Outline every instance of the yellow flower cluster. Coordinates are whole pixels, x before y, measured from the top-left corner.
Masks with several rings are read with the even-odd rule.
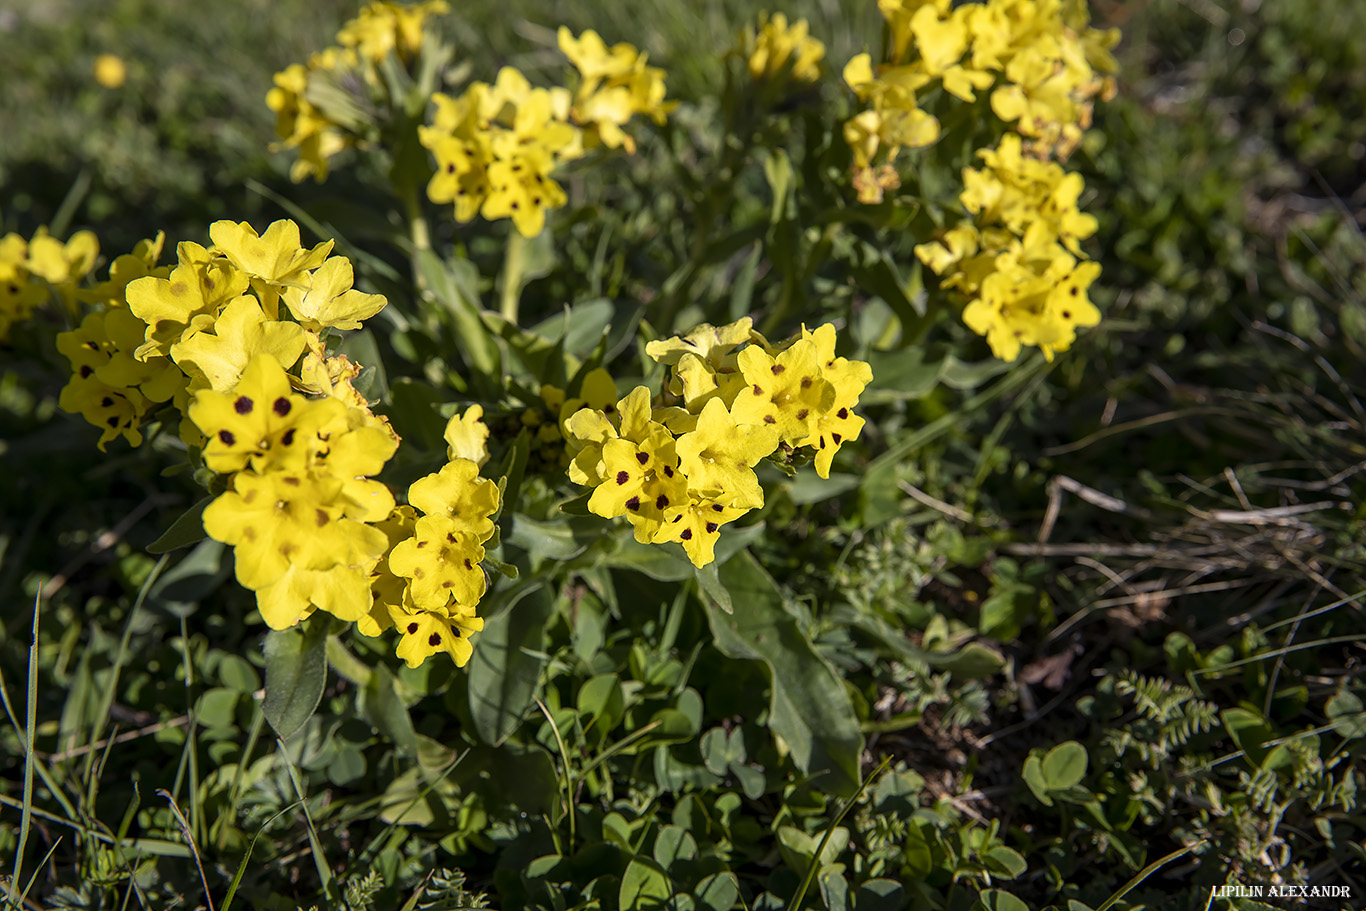
[[[867,52],[853,57],[844,70],[845,82],[868,107],[845,124],[845,136],[853,151],[860,202],[879,203],[883,189],[897,185],[894,171],[872,165],[881,153],[890,163],[902,147],[922,147],[938,140],[939,120],[918,106],[917,93],[936,87],[969,103],[990,87],[992,112],[1028,140],[1031,155],[1066,159],[1090,123],[1092,98],[1112,93],[1115,63],[1108,49],[1118,41],[1118,31],[1091,29],[1086,4],[1080,0],[987,0],[981,3],[952,4],[951,0],[878,0],[890,33],[889,58],[876,69]]]
[[[62,392],[61,408],[79,413],[102,430],[100,447],[121,434],[135,447],[142,442],[141,426],[154,405],[170,401],[183,413],[192,395],[203,389],[229,392],[253,357],[267,353],[283,368],[294,365],[306,351],[305,374],[327,375],[324,360],[323,330],[356,328],[385,305],[384,298],[352,289],[353,269],[347,257],[331,255],[331,240],[308,250],[301,248],[298,226],[282,219],[260,235],[248,224],[221,220],[210,226],[213,248],[186,241],[177,246],[177,266],[155,268],[163,240],[146,241],[111,265],[110,280],[81,295],[99,307],[86,315],[77,329],[58,335],[57,346],[72,364],[74,376]],[[198,444],[201,437],[191,424],[181,424],[181,434],[187,443]],[[282,300],[294,321],[278,318]],[[310,391],[324,392],[319,379]]]
[[[276,115],[276,131],[283,148],[298,149],[299,159],[291,166],[291,179],[297,182],[311,176],[319,182],[324,181],[329,171],[328,159],[361,140],[356,128],[356,102],[349,94],[365,91],[368,104],[370,91],[384,85],[375,69],[392,53],[407,66],[419,52],[428,18],[448,12],[448,4],[442,0],[405,5],[385,0],[375,0],[362,9],[356,18],[344,24],[336,37],[341,47],[330,47],[312,56],[306,64],[293,64],[274,76],[274,87],[267,93],[266,104]]]
[[[419,665],[428,657],[441,651],[450,655],[458,666],[464,666],[472,653],[469,635],[483,629],[483,620],[474,613],[487,585],[481,562],[485,556],[484,546],[495,533],[493,518],[500,508],[499,488],[493,481],[479,477],[480,461],[454,456],[442,469],[413,483],[408,490],[409,505],[398,507],[380,527],[387,537],[387,553],[372,573],[373,602],[366,617],[360,619],[359,631],[373,637],[392,625],[402,636],[396,652],[411,668]],[[457,440],[452,449],[462,448],[461,443],[475,443],[474,448],[481,451],[488,432],[479,421],[480,408],[473,406],[464,418],[454,417],[446,435]]]
[[[13,325],[27,320],[37,308],[54,296],[70,307],[77,296],[77,285],[93,268],[99,252],[98,240],[91,231],[78,231],[65,243],[51,236],[45,228],[40,228],[30,240],[12,232],[0,238],[0,343],[6,340]]]
[[[764,495],[753,467],[776,451],[811,447],[819,476],[827,479],[833,458],[842,444],[858,437],[865,421],[851,412],[872,374],[868,364],[835,356],[835,328],[827,323],[778,347],[768,343],[747,318],[720,328],[704,324],[685,336],[649,343],[646,354],[673,369],[668,390],[682,405],[654,405],[647,387],[638,386],[613,406],[577,408],[564,424],[573,458],[567,473],[575,483],[595,488],[588,503],[591,512],[607,518],[627,516],[640,543],[679,542],[696,567],[712,563],[721,526],[764,504]]]
[[[419,128],[420,141],[436,158],[436,172],[428,186],[429,198],[439,204],[453,204],[456,221],[467,222],[480,215],[487,219],[511,218],[520,234],[531,238],[543,230],[546,210],[563,206],[568,197],[551,175],[559,164],[582,157],[587,149],[598,145],[635,151],[634,141],[622,128],[635,114],[648,114],[661,123],[671,106],[664,102],[664,73],[645,64],[646,56],[627,44],[618,44],[609,49],[591,29],[575,40],[567,28],[559,29],[559,46],[580,72],[580,85],[574,94],[564,87],[533,88],[521,72],[509,66],[500,70],[493,85],[475,81],[458,98],[436,93],[432,125]]]
[[[779,81],[785,79],[803,83],[814,83],[821,75],[821,63],[825,55],[824,43],[809,36],[809,23],[803,18],[790,23],[784,13],[761,13],[757,29],[748,26],[740,35],[739,53],[745,60],[750,77],[756,81]]]
[[[374,416],[349,383],[345,364],[339,364],[339,382],[319,398],[308,398],[293,391],[290,377],[274,354],[256,353],[236,382],[223,391],[200,389],[189,408],[189,416],[206,437],[203,458],[210,470],[229,475],[228,489],[205,508],[203,522],[206,534],[235,548],[237,580],[255,593],[262,616],[271,628],[287,629],[319,608],[352,623],[368,615],[372,606],[371,573],[387,549],[388,537],[376,524],[389,518],[396,504],[387,486],[369,477],[379,472],[398,446],[398,438],[383,420]],[[322,365],[310,379],[328,384],[331,370]]]
[[[1097,325],[1101,314],[1089,299],[1088,290],[1100,272],[1099,264],[1085,260],[1079,242],[1097,230],[1097,219],[1078,210],[1077,202],[1084,185],[1080,175],[1065,172],[1060,165],[1025,156],[1019,135],[1006,134],[998,149],[978,152],[987,167],[980,169],[965,168],[961,203],[976,218],[950,229],[940,240],[916,246],[917,256],[942,278],[943,287],[957,289],[968,301],[962,318],[972,330],[986,337],[994,355],[1006,361],[1016,360],[1023,345],[1038,346],[1050,361],[1056,352],[1069,349],[1077,328]]]

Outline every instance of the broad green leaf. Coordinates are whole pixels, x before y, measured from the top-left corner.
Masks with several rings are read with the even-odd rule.
[[[996,889],[990,889],[979,894],[978,901],[974,906],[974,911],[1030,911],[1029,906],[1023,901],[1007,891]]]
[[[719,608],[728,614],[733,613],[733,606],[729,591],[720,582],[717,563],[714,561],[705,567],[695,568],[695,575],[702,592],[713,600]]]
[[[502,610],[496,610],[497,598],[488,606],[496,611],[487,617],[483,631],[475,642],[468,675],[469,707],[476,731],[484,742],[497,746],[502,744],[519,726],[532,701],[544,660],[542,651],[544,628],[553,608],[553,597],[542,583],[535,583],[515,590],[505,597],[507,604]]]
[[[1363,709],[1362,700],[1352,692],[1345,690],[1336,694],[1327,701],[1325,712],[1328,719],[1333,722],[1334,730],[1347,741],[1366,735],[1366,713]]]
[[[451,315],[455,324],[455,333],[461,340],[463,353],[473,367],[483,376],[496,378],[501,372],[501,360],[494,340],[480,318],[481,308],[477,293],[477,270],[468,260],[459,260],[448,264],[431,250],[419,251],[416,260],[419,274],[428,291]]]
[[[696,841],[688,831],[677,825],[666,825],[661,828],[654,844],[653,853],[654,858],[665,871],[670,870],[678,860],[688,861],[696,858],[698,849]]]
[[[658,545],[637,543],[633,538],[621,540],[619,549],[606,556],[601,565],[610,567],[634,570],[658,581],[675,582],[690,578],[694,575],[694,567],[687,559],[676,556],[672,551],[682,554],[682,548],[675,546],[667,549]]]
[[[286,740],[303,726],[312,715],[321,699],[327,676],[326,641],[332,615],[318,613],[304,623],[302,628],[274,631],[267,634],[264,647],[265,663],[265,691],[263,711],[267,720],[280,738]]]
[[[631,911],[663,907],[673,895],[674,889],[668,876],[654,862],[637,857],[631,860],[622,878],[619,894],[619,907],[624,911]]]
[[[728,657],[762,662],[770,682],[770,723],[772,731],[787,746],[798,768],[807,775],[819,775],[817,785],[829,793],[848,797],[859,787],[859,757],[863,743],[848,694],[839,676],[813,647],[794,619],[784,610],[774,582],[749,553],[728,561],[720,570],[720,579],[732,595],[735,614],[726,614],[708,603],[707,616],[718,648]]]
[[[195,544],[207,537],[203,527],[202,516],[205,509],[216,497],[208,496],[198,501],[174,521],[170,527],[155,541],[147,547],[148,552],[158,555]]]
[[[588,679],[579,689],[577,700],[577,707],[579,714],[588,716],[581,721],[585,729],[591,726],[596,727],[600,735],[610,732],[620,720],[625,710],[625,703],[620,680],[616,673],[606,673]]]
[[[1088,766],[1088,756],[1085,747],[1075,741],[1067,741],[1052,748],[1042,759],[1041,769],[1044,780],[1050,790],[1062,790],[1079,784],[1084,777]]]
[[[358,699],[362,714],[373,726],[405,753],[415,754],[418,746],[416,732],[406,707],[395,692],[394,677],[385,665],[379,664],[374,669],[364,687],[360,690]]]
[[[874,878],[860,885],[855,895],[854,904],[859,911],[899,911],[907,904],[902,884],[893,880],[884,878]]]
[[[1022,773],[1023,780],[1037,799],[1046,806],[1052,806],[1053,802],[1048,793],[1049,788],[1043,773],[1041,759],[1037,756],[1029,756],[1025,761]]]
[[[693,895],[698,905],[708,911],[730,911],[734,906],[739,896],[738,885],[734,874],[728,871],[723,871],[708,876],[702,880],[693,891]]]
[[[1002,845],[993,848],[986,852],[983,858],[988,868],[998,875],[1013,879],[1021,875],[1027,870],[1028,866],[1022,855],[1010,848]]]
[[[832,865],[831,869],[822,871],[818,877],[818,883],[822,899],[828,911],[849,911],[849,888],[841,865]]]

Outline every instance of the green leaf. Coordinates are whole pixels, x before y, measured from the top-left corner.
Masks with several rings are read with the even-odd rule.
[[[484,377],[498,377],[501,373],[501,359],[495,342],[480,318],[481,308],[477,293],[478,272],[475,266],[467,260],[459,260],[448,264],[432,251],[424,250],[418,253],[416,261],[420,277],[431,296],[451,314],[455,325],[455,333],[462,343],[462,350],[471,365]]]
[[[1053,802],[1048,793],[1048,786],[1042,770],[1042,760],[1037,756],[1029,756],[1025,761],[1022,773],[1022,777],[1026,784],[1037,799],[1046,806],[1053,806]]]
[[[1004,846],[997,846],[986,852],[983,858],[987,867],[995,874],[1013,879],[1020,876],[1027,870],[1028,866],[1023,856],[1011,848]]]
[[[322,697],[327,677],[326,641],[332,615],[318,613],[305,622],[302,628],[268,632],[264,645],[265,667],[265,691],[263,711],[267,720],[280,738],[286,740],[303,726],[313,714]]]
[[[669,877],[652,861],[637,857],[631,860],[622,878],[619,894],[619,907],[625,911],[632,909],[648,909],[663,907],[672,896],[674,891]]]
[[[874,878],[862,884],[855,893],[854,906],[861,911],[899,911],[907,905],[902,884],[886,878]]]
[[[411,718],[406,707],[395,692],[394,677],[386,666],[379,664],[374,669],[364,687],[359,692],[360,711],[372,725],[404,752],[410,755],[415,754],[418,746],[416,734]]]
[[[734,907],[739,895],[738,884],[734,874],[729,871],[723,871],[708,876],[700,881],[692,894],[700,907],[713,911],[729,911]]]
[[[719,650],[728,657],[761,661],[770,683],[770,724],[773,734],[784,742],[798,768],[807,775],[818,776],[817,785],[828,793],[847,797],[857,789],[859,780],[859,756],[863,745],[852,703],[840,677],[812,645],[791,615],[784,610],[774,582],[751,555],[746,552],[727,562],[720,570],[720,580],[731,593],[735,614],[727,614],[707,603],[707,617]]]
[[[849,911],[849,888],[840,865],[834,865],[831,869],[822,871],[817,879],[822,899],[829,911]]]
[[[1326,704],[1325,713],[1338,735],[1348,740],[1366,736],[1366,716],[1361,699],[1351,692],[1344,690],[1331,697]]]
[[[978,900],[974,907],[973,911],[1030,911],[1029,906],[1023,901],[1007,891],[996,889],[990,889],[979,894]]]
[[[1054,747],[1046,754],[1041,763],[1041,772],[1049,790],[1062,790],[1079,784],[1084,777],[1088,766],[1088,756],[1085,747],[1075,741],[1068,741]]]
[[[949,654],[929,653],[924,656],[933,666],[947,671],[960,681],[979,679],[991,676],[1000,670],[1005,663],[1001,655],[992,649],[980,643],[971,642],[960,649]]]
[[[653,848],[653,857],[665,871],[669,870],[680,860],[687,861],[696,858],[698,849],[696,841],[686,829],[676,825],[665,825],[660,830]]]
[[[713,600],[719,608],[728,614],[733,613],[733,606],[729,591],[720,582],[718,564],[714,561],[705,567],[695,568],[695,575],[702,592]]]
[[[489,606],[496,611],[487,618],[483,632],[475,642],[468,675],[469,708],[476,732],[484,742],[498,747],[517,729],[531,704],[545,659],[542,651],[545,625],[553,610],[553,598],[542,582],[537,582],[515,590],[504,596],[507,604],[498,611],[496,600]]]
[[[616,673],[606,673],[590,678],[580,687],[577,698],[577,709],[580,714],[587,716],[583,721],[584,728],[595,724],[601,733],[608,732],[615,728],[625,711],[625,703],[620,679]]]
[[[202,521],[202,513],[216,497],[208,496],[198,501],[172,523],[171,527],[147,548],[148,552],[157,555],[166,553],[195,544],[207,537]]]
[[[600,565],[638,571],[658,581],[676,582],[693,577],[695,567],[689,561],[674,555],[671,551],[683,552],[681,547],[666,549],[658,545],[642,544],[632,538],[621,540],[619,549],[605,557]]]

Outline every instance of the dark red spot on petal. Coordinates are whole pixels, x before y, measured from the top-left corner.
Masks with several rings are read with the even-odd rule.
[[[841,408],[837,413],[837,417],[842,420],[849,418],[849,413],[847,408]]]
[[[83,378],[88,378],[94,371],[89,365],[85,365],[80,368],[80,376]]]
[[[101,401],[101,407],[106,408],[112,407],[114,404],[114,400],[110,397],[105,396]]]
[[[757,384],[753,384],[752,390],[754,395],[758,396],[763,394],[763,389]]]
[[[766,415],[763,419],[764,423],[769,424],[776,424],[776,418],[772,415]]]
[[[643,465],[647,464],[649,460],[648,454],[639,451],[636,455],[638,462]]]
[[[801,381],[801,388],[805,389],[810,388],[813,384],[813,378],[809,376],[804,376]]]
[[[319,527],[324,527],[329,523],[330,518],[327,512],[320,508],[315,509],[315,521]]]
[[[707,533],[715,533],[719,527],[717,523],[712,522],[708,522],[705,526]]]
[[[428,639],[429,646],[435,647],[440,645],[442,640],[440,633],[433,632]]]
[[[686,541],[691,539],[693,535],[691,528],[685,528],[680,534],[681,539]]]
[[[288,446],[292,445],[295,437],[295,428],[288,428],[281,437],[281,445]]]
[[[468,570],[472,570],[473,568],[471,560],[469,558],[465,558],[463,562],[464,567]]]
[[[619,485],[625,485],[630,480],[630,476],[628,472],[623,470],[616,475],[616,483]]]
[[[636,511],[640,509],[640,498],[638,497],[633,497],[626,502],[625,506],[632,511]]]
[[[666,495],[660,494],[655,501],[655,505],[657,509],[662,510],[669,505],[669,500]]]
[[[233,404],[234,409],[238,414],[243,415],[250,413],[255,405],[250,397],[244,395],[238,397]]]
[[[415,621],[408,624],[407,630],[409,634],[414,634],[419,630],[419,624]]]
[[[224,445],[229,446],[235,445],[235,437],[229,430],[221,430],[218,434],[218,438]]]
[[[835,444],[840,444],[842,441],[842,436],[838,433],[832,433],[831,436],[832,439]]]
[[[282,396],[275,400],[272,407],[274,412],[279,416],[284,417],[290,412],[292,406],[287,397]]]
[[[801,409],[797,415],[798,420],[804,420],[808,417],[809,413],[809,409]]]
[[[663,470],[667,478],[672,478],[674,475],[674,470],[668,466],[664,466]]]
[[[712,509],[717,512],[721,512],[724,511],[724,507],[720,504],[712,504]]]

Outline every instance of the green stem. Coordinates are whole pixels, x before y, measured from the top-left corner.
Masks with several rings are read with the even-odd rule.
[[[412,257],[411,268],[414,284],[419,291],[424,290],[426,284],[420,267],[419,258],[422,253],[431,249],[429,228],[423,211],[416,186],[408,185],[399,190],[404,203],[409,227],[410,238],[412,245]]]
[[[518,230],[510,231],[505,256],[500,302],[500,313],[507,322],[515,326],[518,321],[519,302],[524,264],[524,249],[526,240]]]

